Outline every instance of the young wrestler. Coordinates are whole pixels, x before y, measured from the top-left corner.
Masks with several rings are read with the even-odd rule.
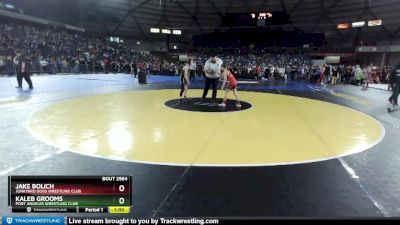
[[[183,68],[181,73],[180,74],[180,80],[181,88],[180,95],[181,101],[183,97],[186,101],[187,95],[187,93],[190,82],[189,79],[189,64],[187,63],[186,62]]]
[[[227,67],[224,63],[221,67],[222,71],[223,84],[221,88],[222,91],[225,87],[225,93],[223,102],[220,104],[219,105],[219,106],[224,107],[226,106],[228,92],[232,90],[235,97],[237,102],[236,105],[237,107],[241,107],[241,104],[238,96],[237,89],[237,81],[232,73]]]

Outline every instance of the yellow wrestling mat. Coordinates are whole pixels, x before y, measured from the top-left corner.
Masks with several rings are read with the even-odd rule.
[[[372,117],[347,107],[320,101],[291,96],[252,92],[239,92],[241,99],[254,105],[251,109],[235,112],[194,112],[177,110],[165,106],[164,102],[177,98],[180,90],[149,90],[122,92],[84,97],[54,104],[36,113],[28,123],[28,129],[36,138],[50,145],[77,153],[92,156],[116,160],[166,165],[195,166],[259,166],[293,164],[320,161],[353,154],[369,149],[384,137],[384,127]],[[201,96],[202,90],[189,90],[189,96]],[[219,91],[217,95],[222,96],[223,92]]]

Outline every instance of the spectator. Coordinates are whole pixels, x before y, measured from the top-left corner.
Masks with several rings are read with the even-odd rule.
[[[26,55],[24,55],[18,54],[14,60],[14,62],[17,62],[16,68],[17,76],[17,80],[18,84],[17,88],[22,89],[22,80],[25,79],[29,86],[29,89],[33,90],[33,87],[30,75],[31,69],[31,62],[30,58]]]
[[[5,63],[3,57],[4,56],[0,56],[0,71],[1,71],[5,70]]]

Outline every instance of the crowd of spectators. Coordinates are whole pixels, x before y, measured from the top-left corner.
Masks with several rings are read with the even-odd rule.
[[[139,69],[145,69],[148,73],[159,74],[175,74],[179,73],[179,63],[175,61],[168,61],[160,57],[155,56],[145,51],[136,51],[126,46],[122,43],[117,43],[109,42],[106,37],[99,38],[88,37],[81,33],[45,26],[26,24],[10,24],[0,23],[0,73],[14,74],[14,59],[17,54],[21,54],[30,59],[32,66],[32,72],[40,74],[44,73],[48,74],[65,73],[113,73],[124,72],[135,73]],[[269,53],[256,55],[249,54],[227,55],[221,55],[224,61],[231,65],[237,74],[242,74],[246,76],[261,75],[267,67],[272,66],[276,68],[301,67],[309,66],[311,61],[307,56],[298,54],[270,54]],[[201,69],[208,57],[204,54],[203,56],[199,56],[197,62],[199,76],[201,73]]]
[[[343,84],[364,85],[375,83],[388,83],[390,73],[393,68],[387,66],[380,68],[371,64],[362,66],[358,65],[326,65],[328,64],[320,66],[314,66],[311,74],[310,81],[324,86],[328,85]]]
[[[32,73],[43,74],[54,74],[61,73],[65,74],[90,73],[126,73],[137,74],[138,70],[143,70],[150,74],[176,75],[180,73],[182,64],[174,60],[167,60],[160,56],[156,56],[147,51],[137,51],[121,43],[110,42],[106,37],[90,37],[83,33],[74,32],[54,27],[26,24],[0,23],[0,74],[15,75],[15,64],[14,60],[19,54],[29,59],[31,63]],[[378,83],[386,80],[390,70],[386,67],[381,69],[371,66],[366,66],[361,69],[362,73],[357,73],[357,66],[332,65],[318,66],[312,66],[312,60],[307,54],[301,53],[273,52],[264,51],[255,53],[250,52],[246,53],[240,52],[227,52],[218,55],[238,77],[281,80],[307,80],[325,85],[328,84],[345,83],[360,84],[367,77],[372,82]],[[198,53],[195,59],[197,66],[197,75],[202,76],[202,67],[208,58],[208,54]],[[322,80],[320,74],[324,75]]]
[[[136,51],[120,43],[109,42],[106,38],[99,38],[87,37],[82,34],[55,28],[16,24],[6,24],[0,23],[0,72],[11,74],[15,73],[14,68],[15,66],[14,59],[17,54],[21,54],[29,59],[32,65],[32,72],[37,73],[90,73],[103,72],[105,73],[130,72],[139,67],[148,70],[167,70],[174,71],[173,64],[152,55],[146,51]]]
[[[239,54],[231,55],[220,55],[221,58],[230,68],[237,76],[246,78],[247,77],[254,77],[256,78],[269,77],[273,76],[274,79],[284,79],[285,74],[293,75],[293,79],[299,79],[301,78],[300,74],[305,74],[306,69],[311,67],[312,63],[311,58],[304,54],[294,53],[265,53],[256,55],[254,54],[243,55]],[[202,57],[198,57],[197,60],[200,64],[204,64],[207,58],[206,55]]]

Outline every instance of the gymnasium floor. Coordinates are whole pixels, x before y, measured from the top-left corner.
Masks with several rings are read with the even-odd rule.
[[[7,205],[7,175],[133,175],[133,209],[130,216],[145,217],[185,216],[248,217],[367,217],[400,216],[400,177],[398,173],[400,154],[399,130],[400,126],[400,110],[389,114],[386,110],[386,101],[390,92],[373,88],[366,90],[352,86],[320,87],[300,82],[244,82],[239,84],[239,93],[243,102],[249,106],[238,111],[230,106],[222,110],[212,102],[202,103],[195,99],[180,103],[176,101],[167,102],[178,98],[178,77],[150,76],[149,85],[139,85],[131,76],[121,74],[111,75],[65,75],[32,77],[35,88],[32,92],[16,90],[14,77],[0,77],[0,154],[0,187],[4,188],[0,193],[0,212],[3,216],[11,213]],[[202,90],[189,90],[189,97],[200,97]],[[193,89],[201,89],[204,83],[200,80],[191,85]],[[217,97],[223,97],[220,90]]]

